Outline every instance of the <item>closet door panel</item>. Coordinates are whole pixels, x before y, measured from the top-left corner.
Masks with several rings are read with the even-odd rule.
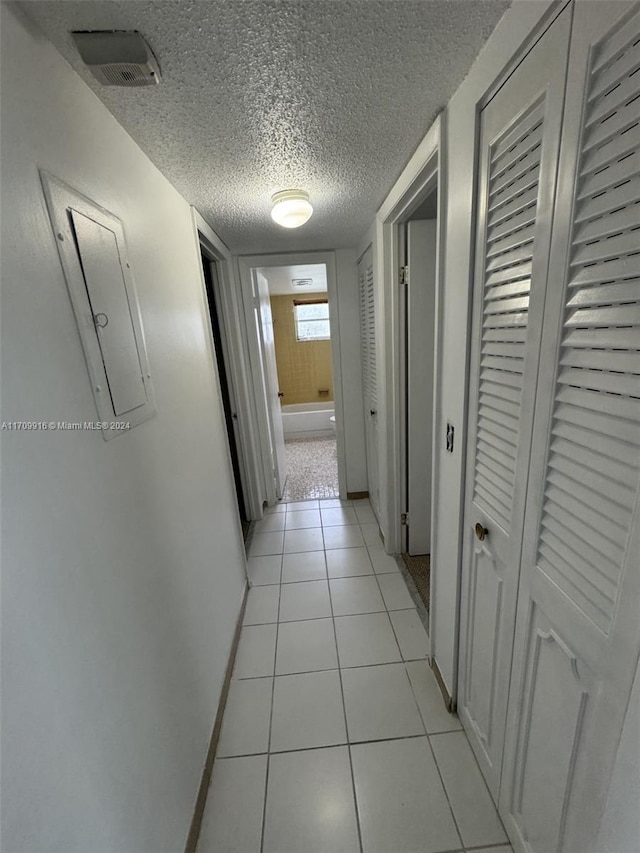
[[[535,853],[593,851],[640,648],[640,185],[640,154],[629,142],[640,126],[640,3],[577,2],[572,39],[558,195],[545,315],[525,527],[501,805],[510,833],[522,849]]]
[[[378,435],[377,424],[378,393],[377,372],[377,354],[375,320],[375,286],[373,268],[373,251],[369,247],[358,263],[358,271],[360,302],[360,330],[361,348],[366,450],[369,497],[376,516],[379,517]]]
[[[480,164],[470,399],[461,632],[461,656],[458,709],[491,790],[496,797],[499,789],[517,593],[522,531],[554,197],[571,9],[562,12],[481,114]]]

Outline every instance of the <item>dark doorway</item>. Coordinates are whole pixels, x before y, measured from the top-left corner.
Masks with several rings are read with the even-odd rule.
[[[214,278],[214,261],[207,256],[201,248],[201,257],[215,353],[223,404],[226,428],[232,464],[238,510],[245,539],[249,528],[249,522],[247,518],[240,469],[240,460],[236,438],[235,425],[237,414],[234,410],[225,361],[223,341],[223,335],[215,293]]]

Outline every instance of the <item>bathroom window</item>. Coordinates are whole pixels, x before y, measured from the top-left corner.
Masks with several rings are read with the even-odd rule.
[[[302,302],[294,301],[294,314],[296,329],[296,337],[298,341],[307,341],[330,340],[329,309],[328,301],[324,299]]]

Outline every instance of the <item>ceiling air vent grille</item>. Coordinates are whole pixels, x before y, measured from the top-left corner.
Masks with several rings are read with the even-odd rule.
[[[101,66],[101,71],[107,81],[107,85],[124,86],[148,86],[150,82],[138,65],[123,63],[117,64],[106,64]]]
[[[138,87],[154,85],[160,82],[160,69],[158,63],[149,46],[139,32],[98,31],[90,32],[73,32],[73,37],[81,57],[96,79],[103,85],[125,87]]]

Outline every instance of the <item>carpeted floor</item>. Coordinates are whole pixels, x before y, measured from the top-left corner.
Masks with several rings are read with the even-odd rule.
[[[282,501],[286,502],[324,498],[339,498],[337,467],[336,442],[334,436],[329,438],[291,439],[285,442],[287,462],[287,478]]]
[[[430,559],[429,555],[411,556],[407,554],[402,555],[405,564],[415,584],[419,594],[428,612],[429,609],[430,583]]]

